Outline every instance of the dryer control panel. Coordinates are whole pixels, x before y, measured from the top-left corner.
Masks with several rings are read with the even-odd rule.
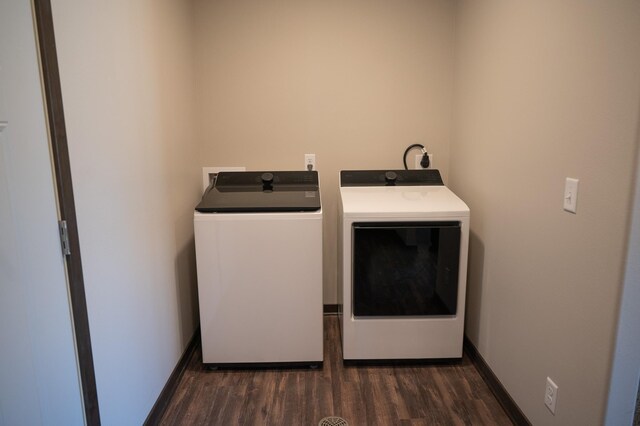
[[[340,172],[340,183],[342,187],[381,186],[440,186],[444,185],[439,171],[435,169],[426,169],[422,170],[344,170]]]

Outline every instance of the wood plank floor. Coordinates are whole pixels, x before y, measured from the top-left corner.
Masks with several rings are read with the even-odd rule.
[[[339,324],[336,316],[325,316],[325,344],[324,364],[322,369],[270,370],[230,370],[208,371],[202,367],[200,348],[195,352],[184,375],[161,420],[162,425],[315,425],[325,416],[339,416],[347,420],[350,426],[365,425],[511,425],[511,422],[466,355],[460,363],[412,366],[362,367],[345,367],[342,362],[339,335]]]

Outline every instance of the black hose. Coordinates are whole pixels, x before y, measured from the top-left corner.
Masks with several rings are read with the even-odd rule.
[[[413,144],[408,147],[407,148],[404,153],[403,160],[405,170],[408,170],[407,162],[406,159],[407,155],[411,149],[418,148],[420,148],[426,155],[426,152],[424,146],[420,144]]]

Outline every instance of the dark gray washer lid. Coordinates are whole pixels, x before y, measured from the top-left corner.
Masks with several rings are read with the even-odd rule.
[[[210,213],[223,212],[277,212],[316,211],[321,208],[318,175],[317,171],[253,171],[249,172],[219,172],[213,186],[206,191],[201,201],[195,209],[200,212]]]

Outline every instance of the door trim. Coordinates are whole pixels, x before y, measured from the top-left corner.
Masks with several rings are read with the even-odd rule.
[[[86,301],[75,206],[62,98],[52,13],[50,0],[33,0],[45,99],[56,182],[58,201],[61,219],[67,222],[70,249],[71,253],[66,259],[72,315],[80,374],[86,424],[91,426],[100,424],[100,417]]]

